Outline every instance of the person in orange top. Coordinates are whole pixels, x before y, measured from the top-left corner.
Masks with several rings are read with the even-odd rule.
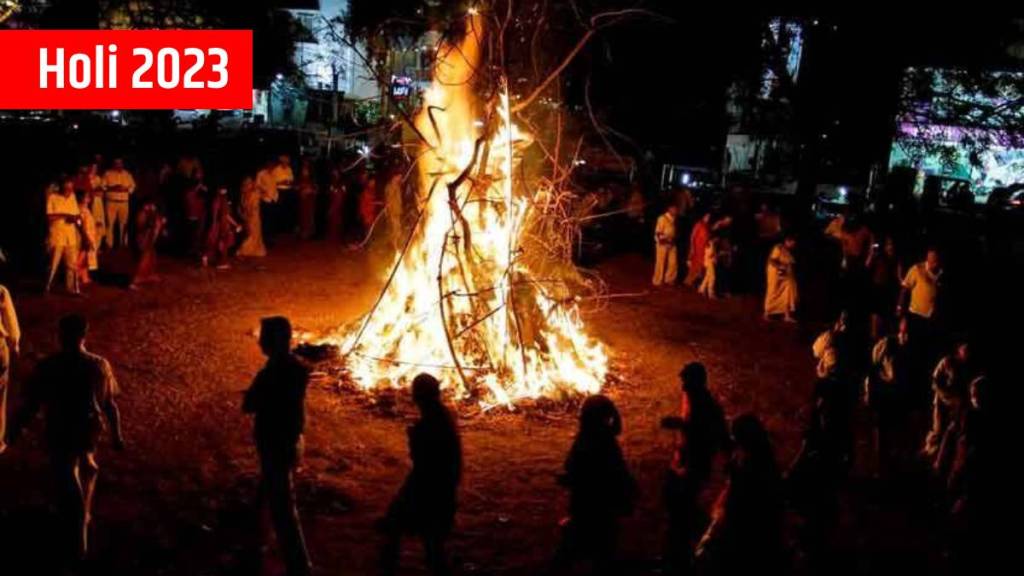
[[[685,284],[691,287],[695,286],[697,282],[704,274],[704,265],[705,249],[710,238],[711,226],[711,215],[708,213],[703,215],[699,221],[695,224],[691,232],[688,256],[688,269]]]

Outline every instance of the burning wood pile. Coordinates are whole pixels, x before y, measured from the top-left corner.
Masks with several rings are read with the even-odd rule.
[[[361,389],[370,390],[405,387],[419,371],[437,373],[456,399],[475,402],[486,409],[542,399],[565,399],[600,390],[605,381],[608,363],[604,347],[587,333],[579,315],[579,295],[587,288],[571,262],[571,250],[560,249],[573,227],[566,220],[562,189],[552,179],[535,179],[528,186],[521,160],[526,149],[535,141],[513,121],[507,84],[501,76],[484,88],[478,74],[484,66],[484,18],[470,15],[462,39],[439,46],[432,84],[413,123],[422,141],[415,159],[418,216],[404,244],[395,254],[380,295],[366,316],[325,339],[340,348],[348,374]]]

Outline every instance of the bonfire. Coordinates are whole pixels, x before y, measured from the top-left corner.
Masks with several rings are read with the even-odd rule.
[[[579,301],[585,285],[567,253],[550,249],[561,242],[567,226],[563,211],[556,210],[563,191],[553,182],[536,179],[528,186],[520,160],[535,140],[513,121],[507,82],[500,76],[487,97],[480,97],[477,76],[482,64],[484,19],[471,13],[462,39],[440,44],[431,83],[413,123],[421,140],[415,160],[418,214],[403,246],[396,251],[375,304],[362,319],[341,329],[329,339],[339,347],[351,379],[363,390],[406,387],[415,375],[424,370],[439,375],[455,398],[488,406],[513,406],[524,400],[542,398],[565,399],[601,390],[609,364],[604,346],[588,334],[580,317]]]

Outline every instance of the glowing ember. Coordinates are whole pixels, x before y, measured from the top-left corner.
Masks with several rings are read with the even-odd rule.
[[[432,83],[414,125],[426,140],[418,158],[420,215],[404,249],[398,251],[387,275],[388,281],[377,303],[367,316],[330,339],[339,344],[354,380],[365,389],[406,386],[421,370],[440,374],[458,398],[473,398],[485,406],[512,405],[518,400],[541,397],[558,398],[599,391],[604,381],[608,363],[603,346],[585,333],[575,301],[565,281],[555,279],[558,267],[530,249],[538,240],[527,241],[527,235],[537,234],[545,203],[550,203],[551,189],[529,190],[513,175],[519,166],[520,154],[533,140],[510,120],[508,91],[503,87],[490,103],[480,101],[474,90],[474,71],[478,69],[484,18],[471,14],[468,32],[458,46],[441,46]]]

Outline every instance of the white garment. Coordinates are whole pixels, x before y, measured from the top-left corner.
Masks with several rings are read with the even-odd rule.
[[[795,259],[790,250],[781,244],[777,244],[773,249],[769,257],[766,269],[767,279],[767,286],[764,304],[764,312],[766,316],[779,314],[790,315],[795,311],[798,299],[797,283],[794,272]]]
[[[136,188],[136,184],[132,175],[126,170],[122,169],[120,170],[112,169],[104,172],[102,185],[105,191],[105,200],[108,202],[128,202],[129,198]]]
[[[271,169],[270,173],[274,180],[274,184],[278,191],[291,188],[293,186],[294,176],[291,166],[287,165],[277,164]]]
[[[268,203],[275,203],[279,201],[279,196],[277,186],[277,182],[273,174],[273,170],[265,168],[257,172],[256,177],[256,187],[259,192],[262,201]]]
[[[74,223],[67,221],[63,218],[58,218],[49,222],[49,235],[48,242],[50,247],[78,246],[78,232]],[[66,196],[58,192],[48,195],[46,212],[47,216],[68,216],[77,218],[79,214],[79,206],[74,195]]]

